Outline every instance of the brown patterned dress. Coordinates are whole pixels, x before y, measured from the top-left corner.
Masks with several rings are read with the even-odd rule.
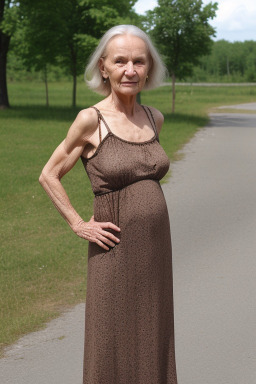
[[[112,133],[102,114],[94,107],[97,111],[100,122],[104,123],[108,131],[107,135],[101,141],[95,153],[88,159],[82,158],[83,164],[90,179],[95,196],[94,203],[94,217],[96,221],[110,221],[121,228],[121,233],[115,233],[122,241],[108,252],[95,243],[89,243],[86,304],[84,366],[83,384],[177,384],[175,358],[174,332],[172,258],[170,228],[166,202],[159,181],[169,170],[169,160],[159,141],[153,116],[147,107],[143,107],[154,130],[154,136],[149,140],[142,142],[132,142],[124,140]]]

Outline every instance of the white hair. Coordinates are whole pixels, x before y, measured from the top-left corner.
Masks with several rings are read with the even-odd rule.
[[[148,79],[144,86],[144,89],[150,89],[158,87],[163,81],[167,74],[167,71],[156,49],[149,38],[146,33],[139,28],[133,25],[118,25],[108,30],[101,39],[96,49],[90,58],[87,66],[85,72],[85,80],[88,86],[94,91],[102,95],[107,96],[111,93],[111,87],[109,81],[104,83],[99,67],[99,62],[100,58],[104,56],[104,53],[109,42],[113,37],[126,34],[135,36],[141,38],[146,44],[150,56],[152,61],[148,75]]]

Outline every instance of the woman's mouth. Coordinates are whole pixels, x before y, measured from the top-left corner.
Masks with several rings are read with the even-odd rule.
[[[137,82],[122,82],[121,84],[125,86],[132,86],[137,84]]]

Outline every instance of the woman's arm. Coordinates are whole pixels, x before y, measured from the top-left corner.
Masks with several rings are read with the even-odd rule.
[[[41,184],[57,209],[67,222],[71,228],[78,236],[93,242],[95,242],[103,248],[109,250],[108,245],[112,247],[119,242],[118,238],[104,229],[109,228],[119,232],[120,228],[109,222],[105,223],[95,222],[93,217],[86,224],[73,207],[61,183],[61,179],[67,172],[71,170],[78,160],[83,152],[86,145],[90,142],[90,138],[97,128],[98,120],[96,113],[91,109],[80,111],[74,122],[71,126],[65,139],[56,149],[43,169],[39,179],[40,184]]]

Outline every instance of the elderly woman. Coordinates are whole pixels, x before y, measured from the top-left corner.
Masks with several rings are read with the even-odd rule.
[[[143,89],[148,89],[159,85],[165,75],[165,69],[157,52],[147,35],[137,27],[129,25],[121,25],[110,29],[102,38],[86,69],[87,83],[92,89],[106,97],[96,105],[81,111],[71,126],[65,139],[57,148],[44,168],[39,181],[76,235],[89,241],[85,333],[84,368],[83,384],[177,384],[175,360],[171,242],[169,220],[165,199],[159,181],[168,172],[169,160],[159,142],[159,134],[164,118],[157,109],[136,104],[136,95]],[[61,183],[61,179],[75,164],[81,158],[95,194],[93,215],[89,222],[85,222],[74,209]]]

